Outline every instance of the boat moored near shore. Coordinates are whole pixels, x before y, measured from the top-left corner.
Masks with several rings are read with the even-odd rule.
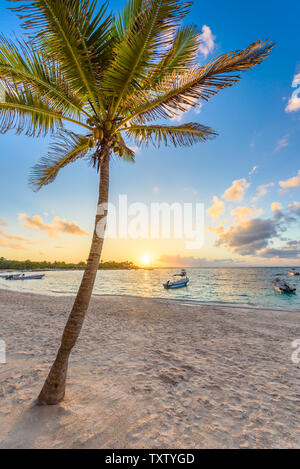
[[[277,277],[272,283],[273,286],[275,290],[276,291],[280,293],[294,293],[296,292],[296,288],[295,286],[291,286],[286,282],[284,280]]]
[[[179,274],[174,274],[173,277],[182,277],[178,280],[176,280],[174,279],[173,281],[169,280],[165,283],[163,284],[164,288],[168,289],[172,289],[186,287],[189,282],[189,278],[187,276],[186,270],[184,269],[183,268]]]
[[[7,280],[23,280],[34,279],[38,280],[39,279],[43,279],[45,276],[45,274],[39,274],[26,276],[25,274],[12,274],[14,275],[9,275],[4,278]]]

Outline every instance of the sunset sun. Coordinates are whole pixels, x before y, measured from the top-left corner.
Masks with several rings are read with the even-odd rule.
[[[146,266],[150,264],[151,262],[151,256],[148,254],[144,254],[143,256],[142,254],[141,260],[142,264]]]

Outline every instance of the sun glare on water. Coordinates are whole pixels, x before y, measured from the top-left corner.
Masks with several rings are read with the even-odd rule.
[[[141,258],[141,260],[142,264],[146,266],[150,264],[151,262],[151,256],[148,254],[144,254]]]

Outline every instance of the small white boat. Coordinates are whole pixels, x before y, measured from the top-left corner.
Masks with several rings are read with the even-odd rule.
[[[43,279],[45,275],[46,274],[40,274],[25,276],[25,274],[14,274],[16,275],[12,275],[6,276],[6,280],[22,280],[35,279],[35,280],[39,279]]]
[[[45,277],[45,274],[35,274],[37,275],[33,275],[25,276],[25,275],[20,277],[18,280],[26,280],[31,279],[35,280],[42,279]]]
[[[165,283],[163,284],[164,288],[168,289],[172,289],[186,287],[189,282],[189,279],[185,270],[183,269],[182,268],[181,273],[173,275],[173,277],[180,277],[180,279],[178,280],[169,280]]]
[[[277,278],[272,282],[272,284],[275,290],[276,291],[280,293],[295,293],[296,289],[296,287],[288,285],[283,279]]]

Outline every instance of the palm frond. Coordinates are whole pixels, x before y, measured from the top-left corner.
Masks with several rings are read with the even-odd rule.
[[[195,65],[195,61],[199,51],[200,39],[198,26],[188,25],[178,29],[175,36],[173,44],[169,51],[164,56],[158,64],[149,75],[146,86],[151,87],[158,82],[165,76],[169,75],[175,72],[182,72],[191,66]]]
[[[34,93],[42,95],[44,99],[54,106],[57,111],[70,117],[80,118],[81,114],[85,113],[84,106],[86,103],[79,93],[73,93],[66,79],[57,63],[40,54],[32,47],[27,44],[19,42],[16,44],[1,37],[0,40],[0,78],[12,83],[17,87],[21,87],[21,92],[24,85]]]
[[[35,165],[32,169],[29,180],[30,184],[33,188],[36,191],[47,185],[55,180],[60,170],[69,164],[74,162],[80,158],[83,158],[89,150],[89,137],[87,136],[78,135],[72,132],[64,130],[57,135],[50,147],[50,151],[47,157],[42,158],[39,163]]]
[[[179,111],[185,112],[186,108],[196,105],[198,100],[208,101],[210,97],[216,94],[221,90],[232,85],[241,79],[241,72],[248,70],[261,63],[269,54],[274,45],[273,43],[265,41],[257,41],[245,49],[225,54],[213,60],[203,67],[195,67],[184,73],[175,73],[165,77],[156,87],[155,92],[147,92],[141,91],[136,94],[136,106],[135,110],[124,122],[137,120],[138,122],[142,122],[159,118],[171,118],[176,116]]]
[[[163,142],[167,147],[171,144],[174,146],[190,146],[195,143],[203,142],[212,139],[218,134],[210,128],[196,123],[187,123],[178,126],[160,125],[153,125],[149,126],[145,125],[133,125],[127,128],[126,131],[127,135],[135,140],[139,144],[152,142],[151,143],[158,146]]]
[[[132,26],[138,14],[142,7],[144,0],[128,0],[125,6],[123,9],[114,19],[113,25],[115,30],[115,33],[119,41],[123,39],[126,33]]]
[[[24,133],[29,136],[35,136],[44,135],[48,132],[52,132],[62,127],[62,116],[41,99],[37,96],[32,95],[29,91],[24,88],[20,94],[18,90],[13,90],[11,86],[9,87],[10,92],[8,94],[5,82],[6,91],[4,94],[4,100],[0,102],[0,133],[3,134],[12,129],[16,130],[17,134]]]
[[[116,45],[114,49],[114,58],[103,79],[103,89],[105,93],[116,97],[116,102],[113,115],[117,110],[124,97],[139,85],[138,84],[146,79],[150,67],[156,64],[157,60],[171,43],[178,23],[184,16],[187,12],[191,2],[179,0],[142,0],[140,9],[136,8],[134,20],[130,23],[130,27],[125,31],[122,39]]]
[[[62,120],[81,126],[90,130],[90,127],[82,122],[68,117],[57,111],[56,107],[47,102],[42,95],[32,93],[32,91],[25,86],[21,87],[8,82],[4,79],[0,80],[2,91],[0,105],[0,133],[4,134],[11,129],[15,129],[17,134],[24,133],[29,136],[35,136],[44,135],[48,132],[52,133],[62,127]]]
[[[121,153],[119,150],[118,155],[123,161],[134,163],[135,161],[135,153],[132,149],[127,146],[121,134],[119,132],[118,139],[118,144],[121,150]]]
[[[45,44],[47,54],[60,63],[64,74],[72,85],[73,89],[88,97],[99,114],[99,101],[97,97],[97,91],[99,83],[97,73],[101,68],[102,60],[106,63],[111,49],[105,47],[110,44],[110,34],[111,16],[106,17],[106,3],[100,8],[99,12],[95,13],[97,0],[35,0],[24,3],[24,0],[9,0],[15,2],[22,2],[20,6],[13,8],[24,21],[22,26],[32,34],[37,45]]]
[[[198,104],[199,100],[207,101],[221,90],[239,81],[242,73],[260,63],[270,54],[273,44],[267,41],[257,41],[245,49],[222,55],[201,67],[196,62],[199,45],[199,32],[196,26],[180,26],[181,21],[189,10],[192,2],[188,0],[127,0],[127,6],[116,19],[107,13],[107,2],[103,3],[100,9],[96,10],[98,0],[9,0],[18,4],[14,9],[22,20],[29,39],[28,43],[10,42],[0,37],[0,134],[12,129],[31,135],[41,135],[58,131],[58,137],[51,146],[50,153],[33,168],[30,180],[33,187],[38,189],[54,180],[61,168],[85,155],[99,171],[103,146],[110,156],[112,152],[125,160],[134,162],[134,152],[127,144],[127,139],[133,139],[138,145],[151,142],[155,145],[187,146],[214,138],[216,134],[211,128],[195,123],[188,123],[180,125],[146,125],[151,121],[160,118],[171,118]],[[88,130],[88,135],[83,136],[64,130],[63,121],[82,126]],[[126,135],[126,143],[121,134]]]

